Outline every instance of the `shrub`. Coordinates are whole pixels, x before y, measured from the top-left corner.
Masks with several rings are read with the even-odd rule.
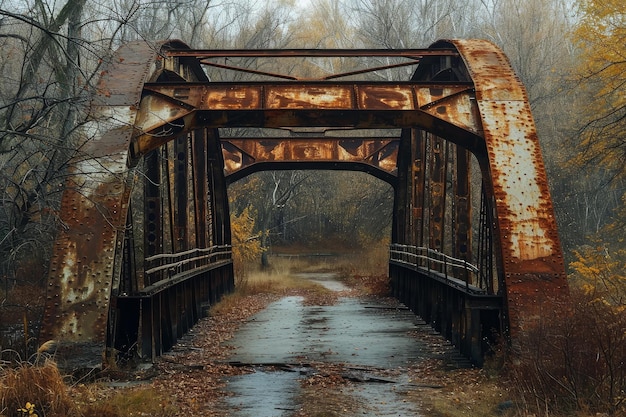
[[[249,207],[246,207],[240,214],[231,214],[231,226],[233,246],[232,248],[235,274],[236,280],[236,286],[244,284],[247,278],[247,271],[246,266],[255,260],[259,259],[264,249],[261,247],[260,234],[255,232],[255,224],[254,215]]]
[[[513,385],[519,389],[523,406],[529,413],[541,414],[570,415],[577,411],[592,413],[607,413],[611,415],[623,415],[626,411],[624,396],[626,388],[626,309],[622,306],[614,306],[596,293],[574,286],[571,291],[571,311],[558,321],[546,322],[524,335],[521,344],[520,361],[512,366]]]

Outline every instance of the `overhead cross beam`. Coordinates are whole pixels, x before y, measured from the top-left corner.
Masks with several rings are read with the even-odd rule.
[[[309,136],[305,137],[220,137],[225,161],[225,174],[230,182],[237,180],[257,169],[296,169],[312,162],[322,165],[327,169],[345,169],[347,164],[353,164],[355,170],[365,171],[393,185],[396,177],[398,152],[400,138],[388,137],[370,137],[354,136],[342,137]]]
[[[423,127],[468,149],[480,149],[483,145],[478,136],[480,126],[476,112],[472,108],[473,89],[471,83],[367,82],[318,83],[310,82],[241,82],[237,83],[184,83],[146,84],[135,127],[141,132],[132,139],[131,151],[137,157],[181,134],[201,126],[210,127],[254,127],[277,128],[310,126],[317,127],[361,129]]]

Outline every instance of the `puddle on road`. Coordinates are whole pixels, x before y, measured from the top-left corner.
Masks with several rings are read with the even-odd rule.
[[[229,378],[228,388],[233,395],[226,400],[231,411],[229,414],[234,416],[257,417],[285,417],[290,415],[298,408],[294,405],[299,385],[298,380],[300,374],[293,372],[268,372],[258,368],[255,373],[237,376]]]
[[[331,306],[304,306],[302,297],[291,296],[279,300],[251,318],[227,344],[237,347],[229,360],[258,366],[255,373],[228,378],[226,390],[234,394],[227,400],[232,416],[274,416],[279,417],[293,415],[300,406],[296,404],[300,388],[299,379],[305,377],[296,372],[271,371],[262,365],[286,364],[296,367],[318,362],[345,365],[352,368],[397,370],[432,356],[431,349],[408,333],[417,329],[418,320],[410,311],[356,298],[340,298],[336,304]],[[414,404],[404,402],[401,393],[406,392],[409,382],[405,374],[400,371],[398,377],[387,383],[375,382],[360,382],[336,388],[360,403],[359,416],[374,416],[419,417]],[[323,277],[320,281],[332,283],[332,278]]]
[[[353,397],[357,399],[362,407],[358,412],[358,416],[371,417],[417,417],[421,416],[415,408],[415,405],[403,399],[400,393],[405,390],[409,382],[407,377],[404,375],[398,378],[398,383],[394,384],[384,384],[384,386],[379,386],[382,384],[360,384],[353,387],[350,391]]]

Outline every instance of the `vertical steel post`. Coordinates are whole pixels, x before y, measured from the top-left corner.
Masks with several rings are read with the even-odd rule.
[[[465,149],[459,146],[454,146],[455,150],[455,165],[453,187],[454,188],[453,239],[452,256],[467,261],[471,261],[472,257],[472,245],[471,241],[472,233],[472,227],[471,222],[472,216],[472,212],[470,192],[470,153]],[[469,283],[470,277],[465,269],[465,281]]]
[[[446,207],[446,184],[447,162],[447,142],[438,137],[433,137],[431,142],[430,173],[430,199],[431,205],[429,227],[429,247],[440,252],[444,252],[444,243],[445,235],[444,231]],[[436,266],[437,270],[441,270],[441,266]]]

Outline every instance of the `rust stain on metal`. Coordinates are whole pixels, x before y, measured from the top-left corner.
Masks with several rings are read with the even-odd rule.
[[[300,138],[286,137],[284,138],[221,138],[226,174],[231,175],[242,169],[257,163],[268,162],[299,162],[303,163],[318,162],[355,162],[366,164],[391,174],[396,171],[399,138],[372,138],[318,137]]]
[[[364,86],[358,88],[359,107],[365,109],[370,108],[374,108],[382,110],[388,109],[401,110],[415,110],[415,101],[412,89],[404,88],[399,85],[387,85],[385,86]]]
[[[418,101],[420,110],[424,111],[438,118],[454,124],[476,134],[480,134],[482,128],[478,112],[473,102],[473,89],[469,89],[465,86],[460,87],[447,87],[443,88],[421,87],[415,89],[415,93]]]
[[[86,127],[87,142],[82,149],[83,153],[74,160],[70,169],[70,179],[62,196],[61,216],[62,226],[54,246],[50,266],[48,291],[40,340],[55,339],[65,343],[86,344],[100,344],[103,351],[104,346],[116,252],[116,239],[118,231],[123,231],[127,207],[125,183],[127,172],[128,149],[135,120],[135,109],[142,91],[142,85],[152,70],[155,52],[143,42],[136,42],[122,47],[117,56],[123,58],[111,62],[97,89],[105,94],[95,97],[92,106],[92,120]],[[117,65],[123,65],[123,70]]]
[[[241,86],[233,87],[224,86],[224,87],[213,88],[205,92],[207,96],[202,99],[202,103],[193,103],[198,107],[213,109],[242,109],[257,108],[261,106],[262,89],[259,87],[241,88]]]
[[[265,107],[269,109],[301,109],[352,108],[353,104],[352,95],[350,90],[344,87],[307,85],[298,85],[294,86],[267,86],[266,93]]]
[[[556,318],[564,312],[568,299],[568,288],[560,242],[556,230],[556,223],[538,139],[524,87],[514,74],[507,59],[499,49],[487,41],[460,41],[453,41],[465,62],[476,87],[476,100],[483,128],[495,201],[496,220],[500,237],[510,331],[513,338],[520,332],[538,324],[540,316],[546,314]]]
[[[120,184],[99,184],[94,191],[110,197],[111,206],[98,206],[92,199],[94,195],[85,195],[71,191],[66,194],[62,206],[67,229],[63,231],[55,246],[55,255],[51,263],[50,273],[58,277],[56,283],[52,284],[48,296],[50,302],[46,309],[44,329],[47,337],[69,341],[78,341],[86,339],[103,341],[110,296],[110,278],[108,274],[107,262],[102,260],[103,254],[111,260],[114,256],[115,232],[109,223],[100,221],[103,214],[112,223],[118,223],[122,213],[121,208],[114,202],[115,196],[120,194]]]

